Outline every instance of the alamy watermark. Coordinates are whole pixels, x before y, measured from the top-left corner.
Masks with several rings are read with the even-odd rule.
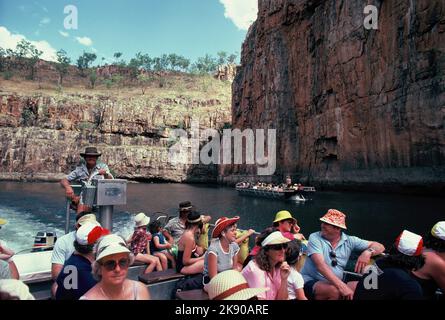
[[[199,121],[191,120],[191,127],[189,131],[182,129],[175,129],[170,132],[170,138],[174,143],[169,149],[169,162],[173,164],[238,164],[257,165],[257,175],[273,175],[276,169],[276,129],[245,129],[242,131],[238,129],[222,129],[222,136],[218,130],[209,128],[200,131]]]

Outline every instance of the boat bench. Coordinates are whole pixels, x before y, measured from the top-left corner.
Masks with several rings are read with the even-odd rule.
[[[200,289],[193,289],[195,290],[180,291],[175,294],[177,300],[209,300],[209,296],[208,295],[204,290]]]
[[[32,292],[31,294],[34,296],[35,300],[50,300],[52,299],[51,290],[39,290],[41,291]]]
[[[145,284],[150,284],[171,280],[180,279],[185,277],[183,274],[175,272],[177,271],[173,269],[166,269],[168,270],[161,271],[157,271],[146,274],[139,275],[138,279]]]

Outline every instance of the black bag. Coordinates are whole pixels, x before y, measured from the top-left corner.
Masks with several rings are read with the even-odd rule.
[[[185,291],[197,289],[202,289],[204,285],[203,284],[203,274],[196,274],[194,275],[186,276],[186,277],[178,281],[176,285],[175,292],[181,291]]]

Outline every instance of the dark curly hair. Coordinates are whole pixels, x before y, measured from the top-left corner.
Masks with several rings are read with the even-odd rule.
[[[160,221],[159,220],[155,220],[150,223],[148,227],[150,232],[151,233],[153,234],[158,232],[160,229],[162,225]]]
[[[435,237],[429,232],[423,238],[424,242],[424,246],[437,252],[445,252],[445,240],[440,239]]]
[[[379,267],[383,269],[386,268],[399,268],[409,270],[417,270],[421,268],[425,263],[425,259],[422,255],[416,256],[409,256],[399,252],[394,244],[389,251],[389,255],[383,257],[377,260],[376,262]]]
[[[301,241],[296,239],[294,240],[293,240],[288,243],[288,247],[286,251],[286,260],[289,265],[294,265],[298,262],[300,258],[301,246]]]
[[[77,240],[76,239],[73,243],[75,250],[81,254],[88,254],[92,252],[93,252],[94,246],[94,244],[88,245],[82,245],[77,242]]]

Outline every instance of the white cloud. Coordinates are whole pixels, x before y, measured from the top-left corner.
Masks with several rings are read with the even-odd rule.
[[[81,44],[87,46],[91,46],[93,44],[92,40],[88,37],[76,37],[76,40]]]
[[[68,32],[60,31],[59,29],[59,34],[63,36],[64,37],[69,37],[69,33]]]
[[[41,59],[49,61],[56,61],[56,50],[46,41],[34,41],[28,40],[25,36],[18,34],[13,34],[6,28],[0,25],[0,46],[5,49],[15,49],[18,42],[24,39],[28,41],[32,44],[39,50],[43,52]]]
[[[224,16],[232,21],[239,29],[243,30],[247,30],[251,24],[255,21],[257,17],[258,7],[258,0],[218,0],[225,6],[225,11]]]
[[[45,24],[49,24],[51,21],[52,20],[48,17],[44,17],[40,22],[39,26],[40,25],[41,26]]]

